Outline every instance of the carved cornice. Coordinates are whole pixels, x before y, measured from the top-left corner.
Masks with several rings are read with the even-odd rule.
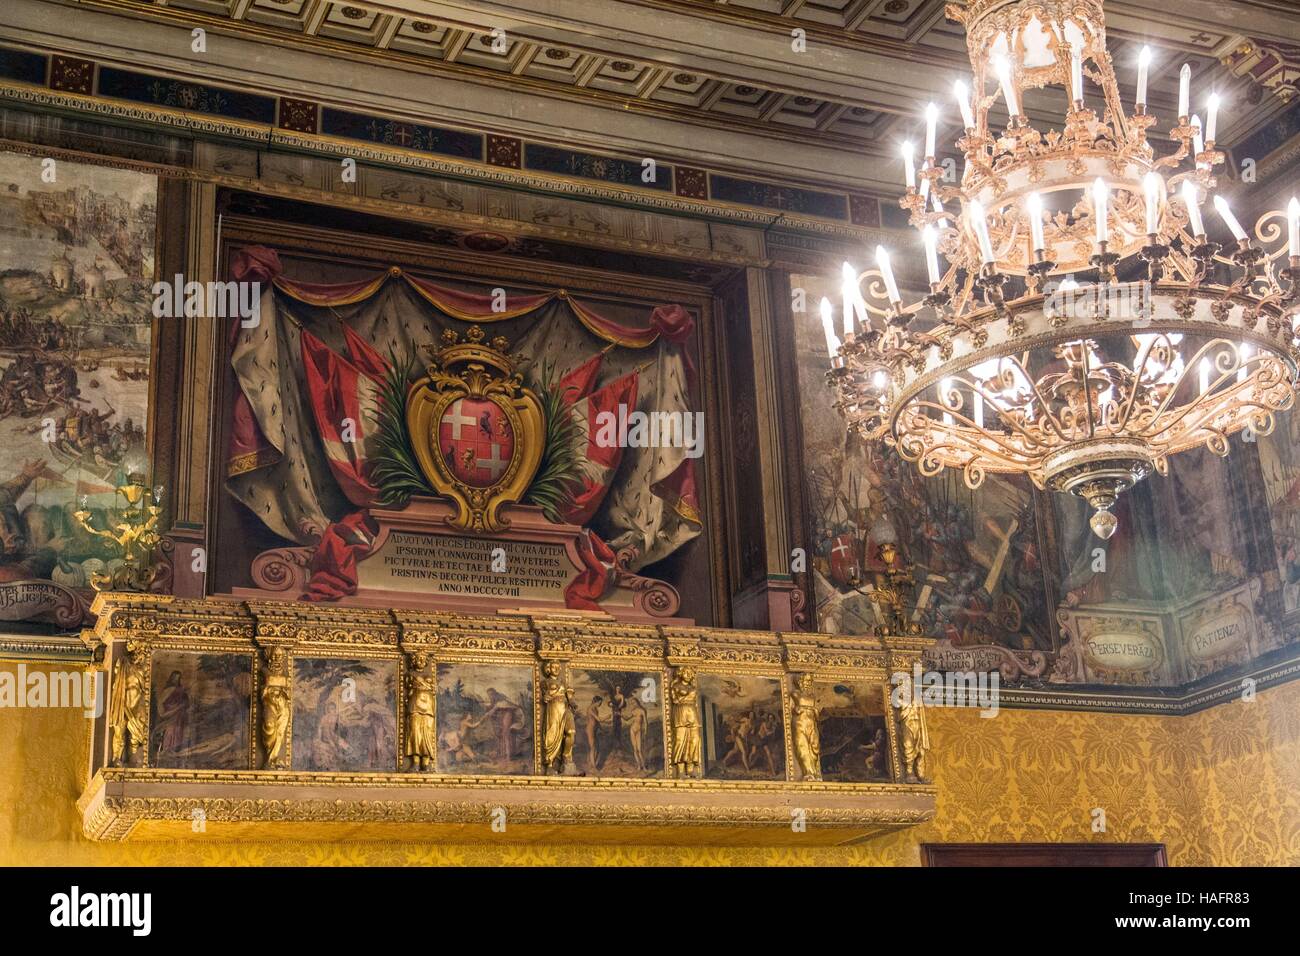
[[[921,824],[934,816],[935,787],[926,785],[808,783],[681,780],[617,780],[593,778],[438,776],[435,781],[424,775],[144,770],[109,768],[97,773],[77,803],[86,837],[101,841],[123,841],[143,821],[224,823],[351,824],[489,824],[494,812],[505,812],[510,831],[535,825],[568,828],[566,838],[580,840],[595,827],[669,827],[688,840],[692,829],[719,828],[768,831],[770,839],[778,841],[791,833],[792,808],[800,810],[808,829],[835,829],[847,840],[878,831]]]

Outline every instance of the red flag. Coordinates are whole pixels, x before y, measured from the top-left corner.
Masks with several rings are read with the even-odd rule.
[[[573,403],[588,396],[598,376],[604,357],[611,347],[607,347],[564,374],[559,383],[560,393],[564,400]]]
[[[602,503],[621,462],[627,436],[614,429],[614,441],[607,441],[612,431],[601,414],[612,415],[615,423],[625,422],[627,417],[636,407],[639,370],[613,381],[574,405],[573,414],[580,416],[585,425],[586,445],[581,488],[563,515],[566,521],[580,525],[588,523]],[[624,406],[627,413],[620,415],[620,406]]]
[[[349,327],[344,325],[343,330],[350,357],[360,372],[368,376],[377,383],[383,382],[389,370],[388,362],[368,343]]]
[[[700,515],[694,460],[687,458],[668,477],[652,485],[651,492],[665,500],[682,520],[698,525],[702,525],[702,519]]]
[[[305,376],[310,400],[323,448],[332,471],[343,492],[353,504],[364,508],[373,502],[378,490],[368,477],[370,452],[375,430],[375,412],[378,406],[380,382],[356,362],[334,353],[316,336],[305,330],[300,335]],[[357,343],[371,354],[362,353],[362,363],[371,366],[371,355],[377,360],[377,355],[357,337],[349,335],[344,327],[349,349],[355,356]]]

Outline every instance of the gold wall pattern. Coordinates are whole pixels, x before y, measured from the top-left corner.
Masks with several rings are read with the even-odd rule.
[[[986,720],[973,710],[936,709],[929,711],[939,806],[934,821],[855,846],[824,848],[655,847],[442,845],[360,842],[222,843],[213,835],[169,843],[96,844],[82,837],[75,802],[85,785],[90,723],[72,709],[0,709],[0,847],[0,865],[668,865],[918,865],[920,842],[1163,842],[1172,865],[1300,865],[1300,681],[1262,692],[1253,703],[1236,701],[1183,718],[1006,709]],[[1091,808],[1105,808],[1109,830],[1102,836],[1091,832]]]

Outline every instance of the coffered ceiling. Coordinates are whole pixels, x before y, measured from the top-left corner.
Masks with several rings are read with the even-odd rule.
[[[347,90],[381,108],[385,97],[339,60],[363,61],[419,80],[424,114],[449,122],[472,102],[477,114],[494,113],[502,129],[523,123],[586,147],[640,144],[728,164],[883,191],[896,185],[896,142],[914,133],[920,106],[932,99],[947,107],[952,80],[969,72],[961,29],[944,18],[944,0],[525,0],[509,3],[481,0],[38,0],[97,14],[143,19],[159,25],[198,26],[242,44],[211,47],[231,54],[222,64],[187,56],[180,48],[170,66],[182,61],[303,93]],[[1157,114],[1172,114],[1177,65],[1192,62],[1197,90],[1218,89],[1233,104],[1221,120],[1222,139],[1229,144],[1267,123],[1284,105],[1248,79],[1233,76],[1219,61],[1245,38],[1284,39],[1295,34],[1296,5],[1285,0],[1109,0],[1106,5],[1116,69],[1125,78],[1141,42],[1157,47],[1151,101]],[[119,59],[154,56],[157,49],[140,38],[135,52],[126,33],[115,42]],[[1046,95],[1029,100],[1028,109],[1054,119],[1061,104]],[[388,102],[405,113],[421,110],[412,101],[390,96]],[[64,33],[54,20],[45,35]]]

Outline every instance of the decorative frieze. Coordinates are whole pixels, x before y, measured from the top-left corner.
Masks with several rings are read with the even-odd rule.
[[[517,824],[572,825],[581,839],[595,827],[670,826],[789,829],[793,806],[803,825],[844,828],[847,836],[923,820],[933,807],[933,790],[925,782],[901,782],[900,731],[888,696],[890,673],[909,670],[927,642],[919,638],[821,636],[621,622],[599,613],[465,615],[445,612],[314,605],[309,602],[201,600],[106,592],[91,609],[98,619],[82,636],[107,676],[109,708],[97,721],[98,755],[81,805],[86,833],[96,839],[124,839],[138,824],[185,820],[198,811],[207,822],[402,822],[446,825],[486,820],[497,806]]]

